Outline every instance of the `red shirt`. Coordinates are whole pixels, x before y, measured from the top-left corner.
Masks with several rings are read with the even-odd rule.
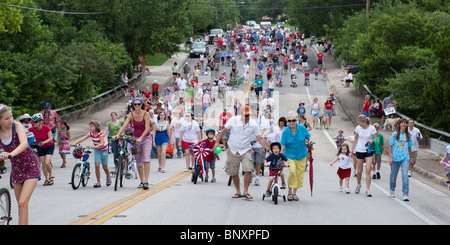
[[[157,84],[152,84],[151,87],[152,87],[152,91],[154,92],[158,92],[159,88],[159,85]]]
[[[332,110],[333,104],[332,102],[328,102],[328,101],[324,103],[325,107],[325,110]]]
[[[305,73],[304,74],[305,78],[309,78],[310,74],[307,72]]]
[[[204,158],[204,160],[209,162],[214,161],[215,157],[214,149],[213,149],[216,142],[217,141],[213,140],[211,142],[207,139],[205,139],[201,141],[200,140],[199,145],[205,142],[205,147],[209,148],[211,150],[209,154]]]
[[[28,129],[29,132],[33,132],[34,135],[37,142],[39,143],[45,141],[49,138],[48,136],[48,132],[52,132],[51,131],[50,127],[46,125],[42,125],[41,129],[39,131],[36,127],[32,127]],[[53,138],[51,141],[39,147],[44,148],[51,146],[53,143]]]
[[[218,45],[219,47],[223,46],[223,39],[220,38],[218,41]]]
[[[272,67],[267,67],[267,73],[268,75],[272,75]]]
[[[318,53],[317,56],[318,61],[321,61],[323,57],[323,54],[322,53]]]

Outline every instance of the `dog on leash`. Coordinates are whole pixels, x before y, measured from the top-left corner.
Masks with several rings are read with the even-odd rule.
[[[388,126],[389,126],[391,130],[391,131],[395,131],[397,127],[398,123],[400,119],[401,118],[387,118],[385,121],[385,122],[383,126],[383,127],[386,131]]]

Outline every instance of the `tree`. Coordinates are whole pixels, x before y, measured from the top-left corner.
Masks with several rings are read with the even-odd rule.
[[[20,5],[22,4],[22,0],[0,0],[0,34],[4,33],[9,32],[13,33],[14,32],[20,31],[20,25],[22,22],[23,17],[19,9],[14,7],[11,7],[10,4],[16,5]]]

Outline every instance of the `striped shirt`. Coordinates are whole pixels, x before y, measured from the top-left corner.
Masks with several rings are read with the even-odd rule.
[[[103,132],[99,132],[95,137],[94,134],[91,132],[89,132],[89,135],[93,142],[94,146],[95,146],[99,145],[101,141],[101,137],[105,136]],[[101,151],[105,151],[108,150],[108,145],[106,141],[105,141],[103,146],[102,147],[98,147],[97,150]]]

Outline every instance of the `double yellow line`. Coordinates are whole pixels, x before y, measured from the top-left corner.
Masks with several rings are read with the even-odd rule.
[[[145,199],[159,192],[181,180],[188,176],[192,174],[189,172],[182,172],[165,180],[151,187],[147,190],[143,190],[122,199],[112,204],[77,221],[70,225],[82,225],[89,222],[94,219],[96,219],[89,225],[98,225],[102,224],[113,217]],[[97,219],[95,218],[105,213],[107,213],[101,217]],[[119,207],[116,209],[114,208]]]

